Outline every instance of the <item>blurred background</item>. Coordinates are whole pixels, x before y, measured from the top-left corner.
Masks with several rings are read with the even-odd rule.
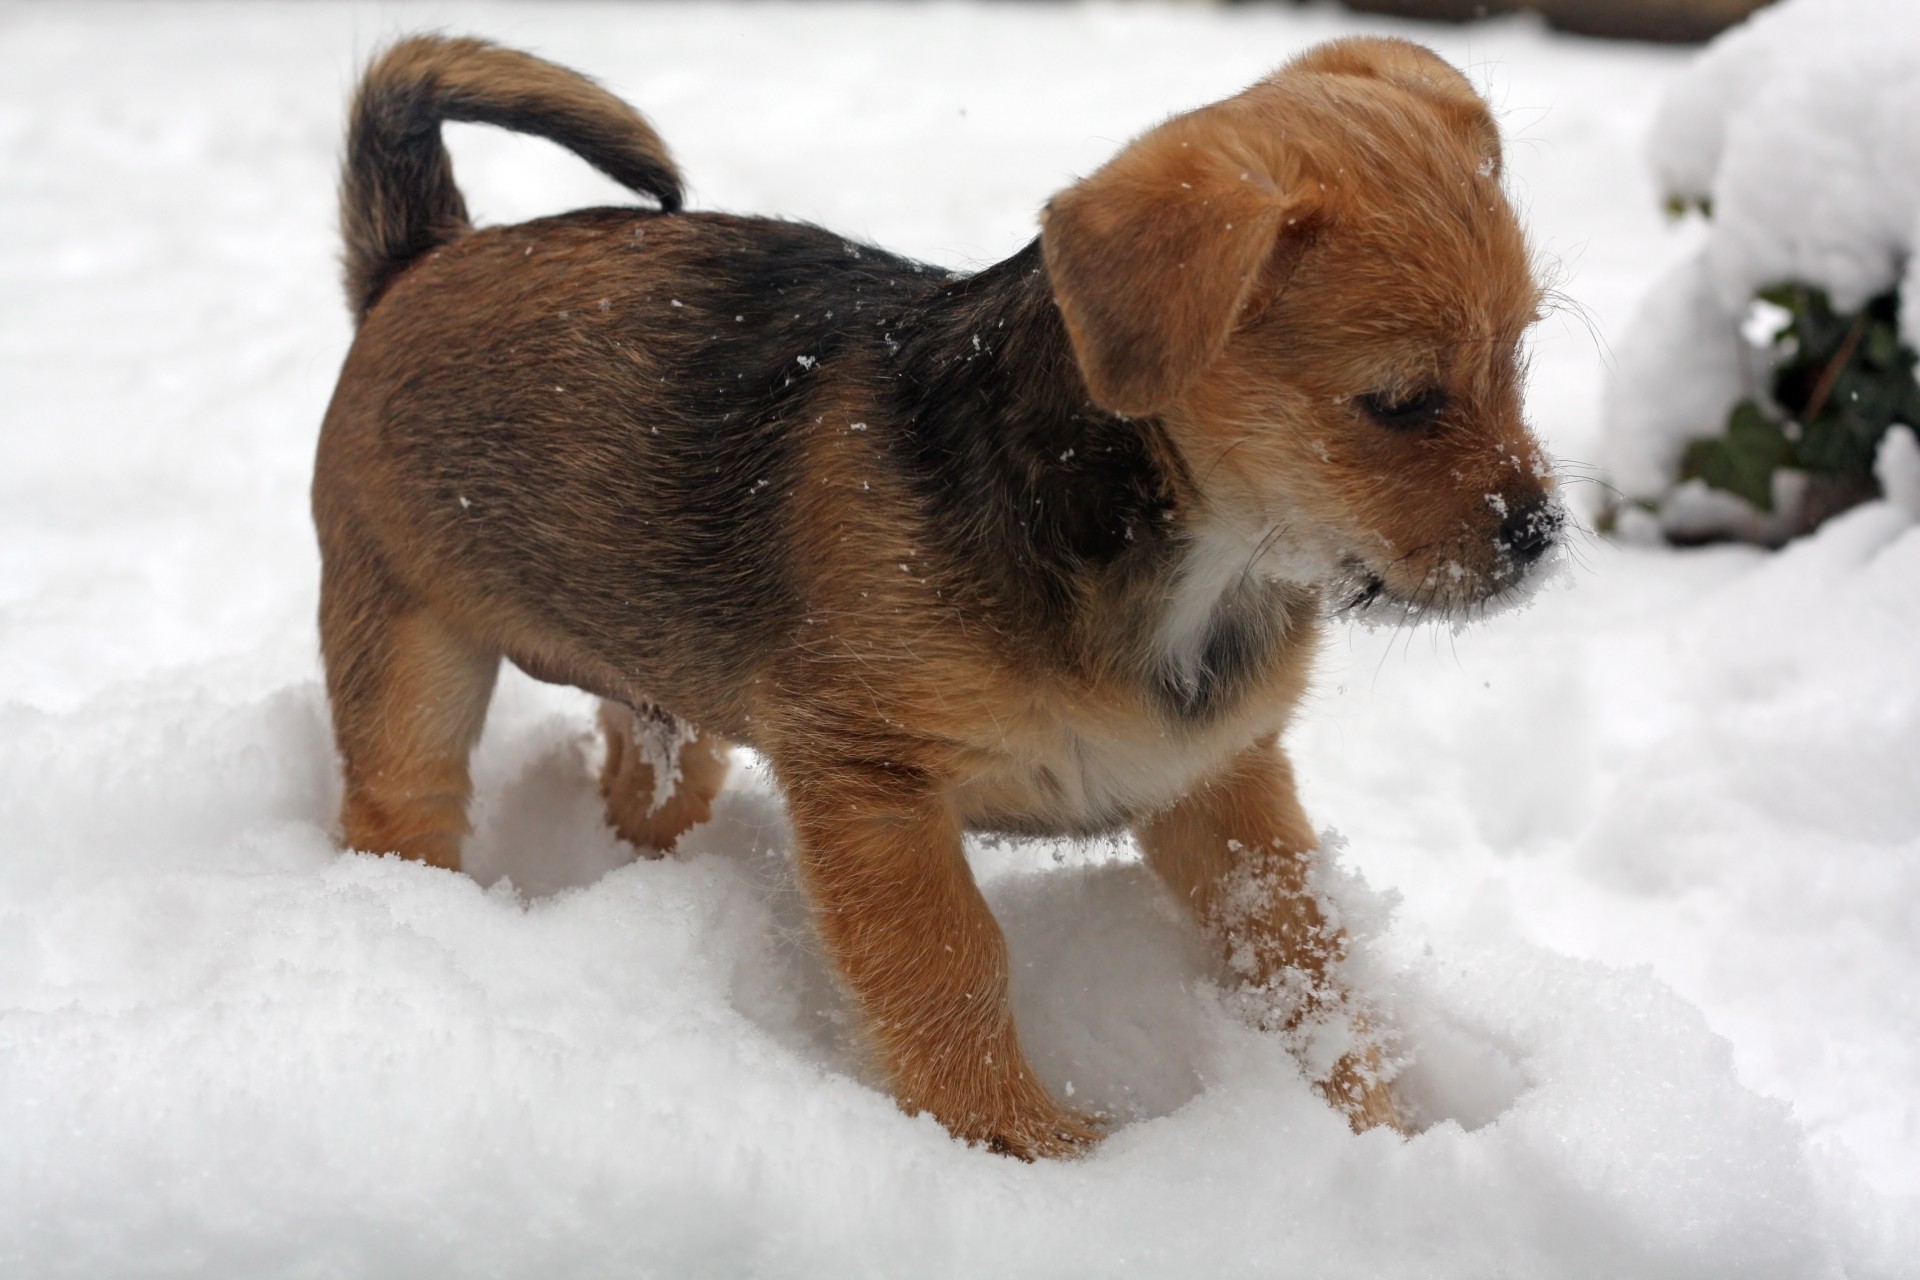
[[[1474,0],[1342,0],[1352,10],[1426,20],[1461,22],[1520,12],[1539,13],[1554,29],[1607,38],[1667,42],[1702,42],[1742,20],[1771,0],[1493,0],[1492,4]]]
[[[1920,487],[1915,356],[1920,324],[1920,7],[1901,0],[1540,0],[1536,3],[682,3],[0,0],[0,1276],[1203,1276],[1911,1277],[1920,1269]],[[505,674],[478,754],[469,876],[335,850],[338,781],[314,639],[317,561],[307,503],[314,437],[352,332],[339,284],[335,196],[344,103],[371,54],[421,28],[484,35],[590,73],[648,114],[686,172],[693,207],[803,219],[963,272],[1018,252],[1046,199],[1161,119],[1235,92],[1314,43],[1359,31],[1421,40],[1464,70],[1502,124],[1506,181],[1555,302],[1529,339],[1528,409],[1583,526],[1561,578],[1529,607],[1461,630],[1330,628],[1309,702],[1289,737],[1307,807],[1336,854],[1367,993],[1393,1038],[1417,1135],[1350,1135],[1279,1043],[1238,1021],[1195,942],[1124,842],[972,841],[967,854],[1009,937],[1022,1033],[1049,1087],[1111,1118],[1111,1138],[1083,1163],[1032,1168],[961,1148],[877,1090],[811,937],[777,788],[746,752],[714,819],[672,859],[635,863],[601,821],[584,695]],[[482,223],[632,199],[575,158],[533,139],[449,126],[457,179]]]

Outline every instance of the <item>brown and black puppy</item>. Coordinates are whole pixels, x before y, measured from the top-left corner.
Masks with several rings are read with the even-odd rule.
[[[610,816],[634,843],[659,851],[708,813],[732,741],[762,752],[784,788],[818,925],[902,1107],[930,1112],[958,1136],[1026,1157],[1070,1153],[1096,1136],[1032,1075],[1009,1014],[1005,945],[962,856],[962,832],[1135,833],[1148,862],[1211,931],[1239,980],[1301,992],[1288,1019],[1365,1023],[1330,976],[1345,944],[1307,888],[1315,841],[1278,740],[1305,687],[1323,616],[1345,608],[1459,619],[1510,593],[1556,539],[1561,521],[1547,465],[1521,417],[1521,341],[1540,299],[1521,231],[1500,187],[1500,140],[1486,106],[1454,68],[1400,40],[1346,40],[1312,50],[1238,96],[1167,121],[1048,204],[1037,241],[978,275],[956,277],[804,224],[681,210],[680,181],[662,143],[635,112],[573,72],[477,41],[417,37],[394,46],[369,71],[352,109],[343,195],[349,298],[360,326],[321,434],[313,500],[323,556],[321,634],[345,788],[345,843],[458,867],[473,747],[500,661],[604,697]],[[437,132],[442,119],[482,121],[552,138],[660,206],[588,210],[505,228],[472,229]],[[1354,1048],[1321,1083],[1358,1128],[1395,1117],[1375,1050]]]

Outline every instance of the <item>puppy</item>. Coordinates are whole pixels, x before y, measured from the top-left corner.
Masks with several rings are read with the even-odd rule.
[[[1343,609],[1458,620],[1513,592],[1559,535],[1550,471],[1522,418],[1521,342],[1540,298],[1521,229],[1501,189],[1497,126],[1464,77],[1423,47],[1355,38],[1314,48],[1239,95],[1166,121],[1048,203],[1033,243],[977,275],[951,275],[801,223],[682,210],[681,179],[644,119],[584,77],[475,39],[401,41],[371,66],[352,106],[342,196],[348,298],[359,327],[320,435],[313,502],[323,560],[320,631],[344,784],[344,842],[457,869],[475,744],[500,661],[604,698],[609,814],[623,836],[656,852],[707,816],[732,742],[761,753],[785,791],[802,885],[897,1101],[966,1140],[1026,1158],[1070,1154],[1096,1139],[1095,1124],[1053,1099],[1028,1065],[1009,1011],[1006,947],[962,856],[963,831],[1135,836],[1147,862],[1214,937],[1236,981],[1291,994],[1281,1027],[1343,1022],[1361,1033],[1319,1084],[1357,1129],[1396,1118],[1363,1018],[1335,981],[1345,942],[1309,889],[1316,842],[1279,740],[1305,688],[1324,617]],[[481,121],[553,139],[656,203],[473,229],[438,134],[441,120]]]

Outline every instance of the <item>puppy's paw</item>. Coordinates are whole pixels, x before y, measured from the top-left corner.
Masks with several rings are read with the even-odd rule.
[[[939,1120],[956,1139],[1026,1161],[1075,1157],[1086,1152],[1103,1137],[1099,1118],[1062,1106],[1032,1073],[1016,1050],[1003,1041],[990,1054],[963,1053],[959,1059],[993,1064],[992,1076],[953,1079],[951,1057],[940,1064],[944,1069],[922,1075],[920,1085],[897,1094],[902,1109],[911,1114],[926,1112]]]
[[[995,1153],[1009,1155],[1031,1162],[1036,1160],[1076,1158],[1085,1154],[1104,1137],[1099,1119],[1091,1115],[1056,1105],[1048,1114],[1040,1116],[1023,1115],[1013,1123],[999,1127],[985,1138],[984,1145]]]
[[[1377,1047],[1369,1046],[1365,1050],[1343,1057],[1335,1066],[1329,1077],[1317,1086],[1330,1105],[1345,1115],[1355,1134],[1377,1127],[1390,1128],[1403,1134],[1407,1132],[1382,1067],[1381,1055]]]
[[[607,749],[600,780],[610,826],[645,857],[658,857],[670,850],[684,832],[710,819],[713,801],[724,783],[728,767],[728,744],[660,709],[646,706],[640,713],[612,703],[603,703],[599,714]]]

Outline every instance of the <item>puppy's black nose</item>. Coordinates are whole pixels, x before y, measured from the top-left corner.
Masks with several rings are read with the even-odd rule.
[[[1528,565],[1539,559],[1553,544],[1564,522],[1564,517],[1558,505],[1543,498],[1524,505],[1518,505],[1511,509],[1501,524],[1497,535],[1500,544],[1515,561],[1522,565]]]

